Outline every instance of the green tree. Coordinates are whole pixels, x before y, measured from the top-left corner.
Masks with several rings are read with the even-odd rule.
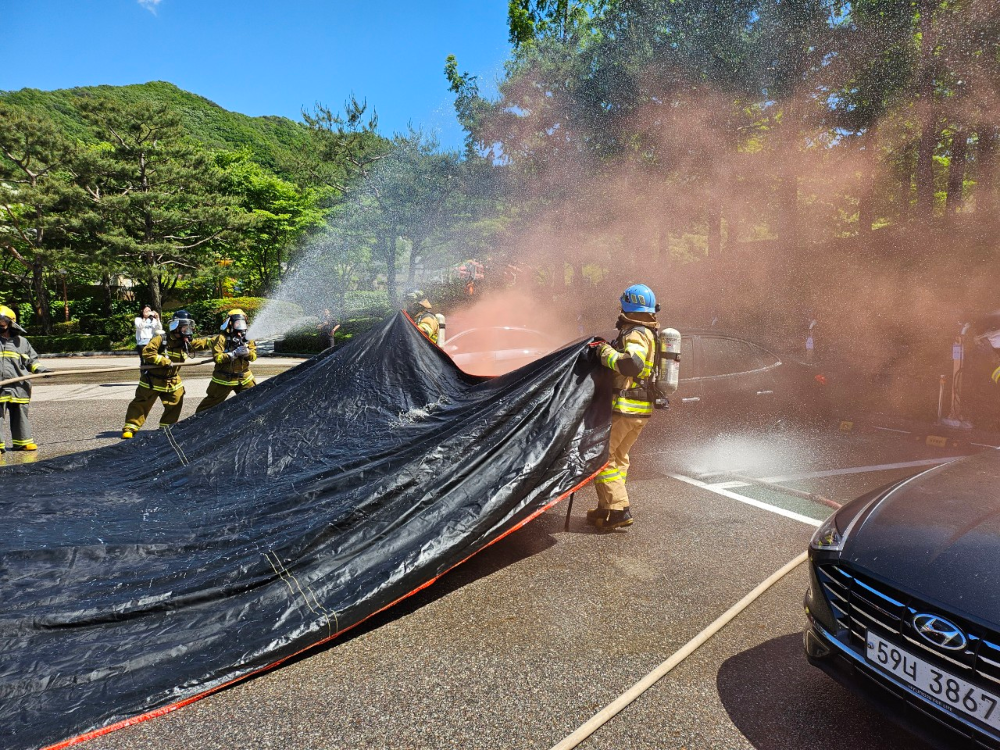
[[[235,152],[221,152],[215,156],[216,163],[223,171],[221,184],[224,191],[239,201],[239,206],[250,215],[251,222],[229,241],[230,253],[246,286],[246,291],[253,296],[265,296],[274,290],[288,266],[290,254],[298,241],[307,233],[324,225],[324,212],[318,205],[322,191],[310,188],[301,188],[270,173],[251,159],[251,154],[246,150]]]
[[[89,209],[87,195],[78,182],[79,150],[47,119],[25,113],[17,107],[0,102],[0,245],[17,263],[0,265],[0,272],[23,287],[46,333],[53,331],[47,277],[61,267],[66,267],[73,256],[74,250],[85,238],[94,218]]]
[[[457,153],[439,153],[437,142],[412,129],[407,135],[396,135],[391,144],[391,150],[368,168],[365,176],[352,191],[337,216],[336,227],[347,236],[369,235],[373,255],[385,269],[389,299],[394,301],[398,295],[398,265],[400,250],[409,248],[408,280],[413,280],[418,256],[425,258],[434,251],[432,238],[441,239],[447,232],[461,195],[460,163]]]
[[[118,263],[149,285],[151,306],[161,308],[163,286],[176,283],[179,274],[193,273],[215,260],[214,250],[232,233],[244,229],[249,221],[236,205],[236,199],[225,194],[221,172],[209,154],[187,139],[178,114],[162,104],[133,105],[97,98],[81,105],[101,141],[105,144],[93,193],[100,206],[105,223],[101,238],[113,251]]]
[[[311,112],[303,110],[302,115],[310,130],[313,141],[313,149],[304,155],[296,166],[297,173],[309,184],[322,185],[333,189],[332,197],[343,196],[357,179],[365,176],[369,168],[387,155],[390,149],[389,143],[376,132],[378,121],[377,113],[368,114],[367,102],[360,102],[352,95],[345,104],[344,114],[338,113],[318,103]]]

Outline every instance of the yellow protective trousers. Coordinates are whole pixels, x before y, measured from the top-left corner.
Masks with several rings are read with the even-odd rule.
[[[179,419],[183,404],[184,390],[183,386],[174,391],[159,391],[140,383],[136,390],[135,396],[128,406],[124,428],[134,432],[139,430],[146,420],[157,399],[162,402],[164,409],[159,426],[174,425]]]
[[[9,419],[13,446],[16,450],[33,442],[28,417],[29,404],[0,400],[0,451],[6,450],[4,439],[3,423],[5,419]]]
[[[201,401],[196,409],[196,414],[222,403],[227,398],[230,392],[239,393],[255,386],[255,381],[251,378],[249,381],[232,385],[223,384],[213,379],[208,385],[205,398]]]
[[[630,417],[618,413],[613,413],[609,445],[609,463],[598,475],[595,481],[599,509],[620,510],[629,507],[629,500],[626,488],[626,479],[629,466],[629,451],[636,441],[649,419]]]

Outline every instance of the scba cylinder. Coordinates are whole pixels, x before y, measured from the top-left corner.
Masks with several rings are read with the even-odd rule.
[[[679,367],[681,347],[681,333],[674,328],[664,328],[657,333],[659,338],[656,386],[657,406],[663,408],[667,407],[667,397],[675,392],[679,385]]]
[[[436,313],[435,316],[437,318],[439,325],[438,339],[437,343],[439,347],[442,346],[446,343],[446,319],[444,315],[440,313]]]

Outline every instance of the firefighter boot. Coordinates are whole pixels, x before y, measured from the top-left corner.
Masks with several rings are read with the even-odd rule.
[[[126,439],[132,439],[134,435],[133,430],[128,428],[124,428],[121,435],[121,439],[125,440]]]
[[[634,522],[630,512],[629,508],[619,510],[605,510],[595,520],[595,526],[600,530],[608,531],[629,526]]]
[[[29,442],[19,445],[15,444],[13,448],[16,451],[38,451],[38,446],[33,442]]]

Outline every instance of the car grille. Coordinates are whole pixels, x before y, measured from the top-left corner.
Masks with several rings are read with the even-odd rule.
[[[985,687],[991,683],[1000,684],[1000,633],[980,627],[856,572],[841,564],[826,564],[815,567],[825,597],[841,629],[839,637],[864,659],[866,631],[871,628],[885,637],[940,662],[942,667],[970,679],[981,678],[980,683]],[[922,612],[939,613],[961,627],[968,637],[968,645],[964,650],[956,652],[935,648],[918,637],[911,623],[913,616]]]

